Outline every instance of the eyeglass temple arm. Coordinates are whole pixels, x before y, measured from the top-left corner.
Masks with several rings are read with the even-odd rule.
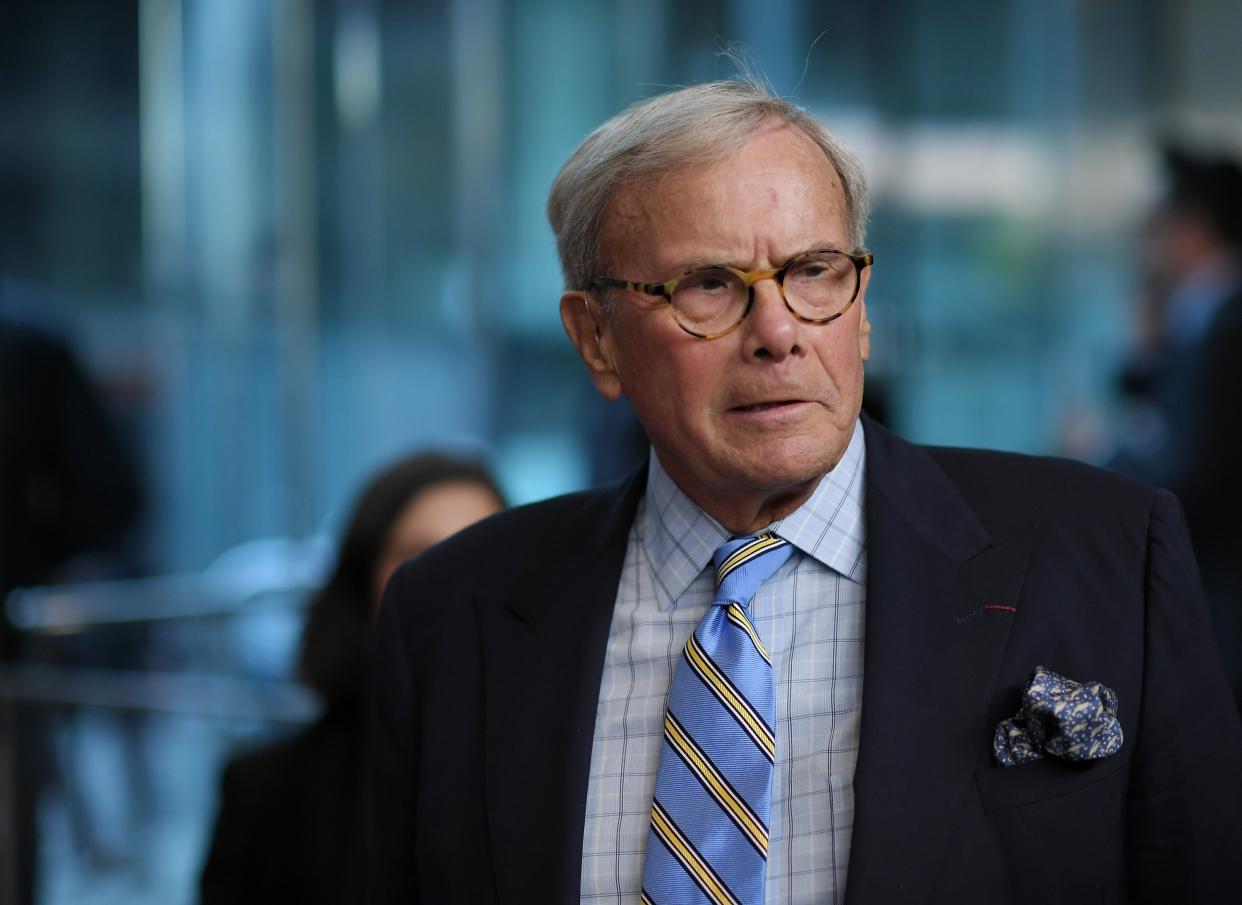
[[[592,281],[592,285],[640,292],[646,294],[668,297],[667,283],[644,283],[624,280],[608,277],[595,277]]]

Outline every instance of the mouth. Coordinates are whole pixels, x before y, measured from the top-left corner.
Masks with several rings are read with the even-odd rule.
[[[733,407],[732,411],[743,413],[755,413],[764,412],[786,407],[800,405],[806,400],[794,399],[782,400],[763,402]]]

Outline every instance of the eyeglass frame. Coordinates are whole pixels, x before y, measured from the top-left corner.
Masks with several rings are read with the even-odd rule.
[[[679,282],[691,275],[706,270],[727,270],[740,278],[748,291],[747,303],[737,321],[724,330],[713,333],[700,333],[686,326],[677,316],[676,309],[673,309],[673,319],[681,329],[692,336],[707,340],[721,338],[739,327],[754,306],[754,283],[766,279],[774,279],[779,287],[781,298],[788,311],[800,321],[818,325],[827,324],[844,315],[857,299],[862,285],[862,271],[874,263],[874,254],[865,250],[853,253],[834,248],[817,248],[795,255],[778,268],[746,271],[724,264],[708,264],[691,268],[666,281],[647,283],[603,276],[591,278],[590,284],[593,289],[601,287],[628,290],[661,297],[672,307],[672,296]],[[819,253],[830,253],[842,255],[850,260],[855,267],[856,283],[853,295],[840,311],[825,318],[813,318],[805,316],[794,309],[786,297],[783,285],[786,273],[795,263]]]

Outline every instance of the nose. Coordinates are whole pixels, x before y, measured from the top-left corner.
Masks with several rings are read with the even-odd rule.
[[[803,344],[801,337],[803,324],[786,306],[782,286],[772,277],[755,281],[751,286],[753,300],[750,311],[743,325],[743,353],[748,359],[758,361],[781,361],[788,357],[802,354]]]

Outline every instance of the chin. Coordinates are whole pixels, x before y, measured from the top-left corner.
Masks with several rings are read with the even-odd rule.
[[[738,463],[738,470],[744,481],[758,488],[769,489],[792,488],[816,481],[834,468],[843,455],[849,439],[834,438],[812,443],[801,440],[792,443],[788,441],[763,447],[746,456],[746,461]]]

